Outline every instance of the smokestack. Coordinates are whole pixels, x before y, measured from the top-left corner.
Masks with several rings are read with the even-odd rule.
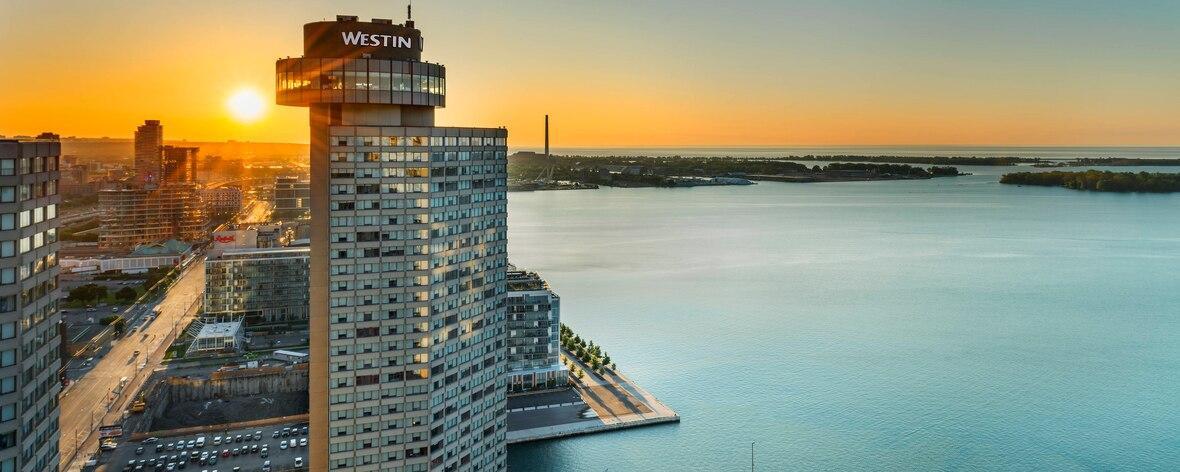
[[[545,116],[545,156],[548,158],[550,154],[549,143],[549,116],[547,113]]]

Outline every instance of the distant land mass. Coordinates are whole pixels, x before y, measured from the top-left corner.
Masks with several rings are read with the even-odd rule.
[[[1081,167],[1108,166],[1112,167],[1121,166],[1180,166],[1180,158],[1175,159],[1159,158],[1080,158],[1075,160],[1048,162],[1040,162],[1033,165],[1036,167]]]
[[[825,159],[825,165],[808,166],[793,159],[744,158],[619,156],[600,157],[580,156],[547,156],[532,152],[520,152],[510,155],[508,166],[510,189],[532,189],[538,181],[557,181],[577,183],[588,189],[598,185],[621,187],[683,187],[686,178],[712,178],[716,184],[739,185],[746,180],[762,180],[786,182],[822,182],[926,179],[961,175],[957,168],[950,166],[934,166],[923,168],[874,158],[858,161],[854,159]],[[944,163],[947,159],[927,158],[929,163]]]
[[[1000,183],[1016,185],[1056,186],[1070,189],[1106,192],[1139,192],[1162,193],[1180,192],[1180,174],[1173,173],[1119,172],[1089,170],[1077,172],[1024,172],[1012,173],[1002,176]]]

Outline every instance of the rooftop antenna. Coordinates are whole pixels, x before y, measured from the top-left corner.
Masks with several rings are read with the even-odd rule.
[[[412,1],[407,1],[407,21],[406,26],[410,27],[414,27],[414,23],[412,19]]]

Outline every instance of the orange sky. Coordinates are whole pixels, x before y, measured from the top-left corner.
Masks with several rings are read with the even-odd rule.
[[[1066,12],[1008,1],[958,3],[907,1],[907,8],[887,8],[868,0],[820,2],[760,1],[545,2],[540,0],[454,0],[415,5],[416,19],[426,38],[424,58],[448,66],[448,107],[437,115],[441,125],[508,126],[513,148],[540,145],[543,114],[552,114],[554,146],[963,144],[982,145],[1180,145],[1180,37],[1175,6],[1130,2],[1116,10],[1090,5]],[[168,139],[307,142],[306,109],[273,106],[274,59],[301,53],[301,24],[342,13],[403,19],[399,2],[329,1],[193,2],[109,2],[12,0],[0,4],[0,135],[31,134],[47,130],[67,136],[128,137],[143,119],[162,119]],[[242,87],[259,89],[269,105],[262,119],[249,125],[234,121],[224,106],[227,97]]]

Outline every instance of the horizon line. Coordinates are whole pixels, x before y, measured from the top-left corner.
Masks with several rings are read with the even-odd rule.
[[[1093,145],[1075,144],[974,144],[936,143],[916,144],[755,144],[743,145],[721,144],[653,144],[631,145],[610,144],[596,145],[551,146],[551,148],[578,149],[590,149],[685,148],[744,149],[809,148],[870,148],[945,147],[1023,148],[1180,148],[1180,143],[1161,145],[1137,144],[1097,144]],[[166,142],[209,143],[226,144],[231,143],[254,144],[289,145],[306,146],[310,143],[299,142],[258,141],[231,139],[216,140],[202,139],[165,139]],[[60,140],[125,141],[133,141],[134,137],[115,137],[61,136]],[[0,139],[31,138],[35,135],[15,134],[13,135],[0,135]],[[509,146],[515,148],[544,148],[544,143],[532,143],[523,145]]]

